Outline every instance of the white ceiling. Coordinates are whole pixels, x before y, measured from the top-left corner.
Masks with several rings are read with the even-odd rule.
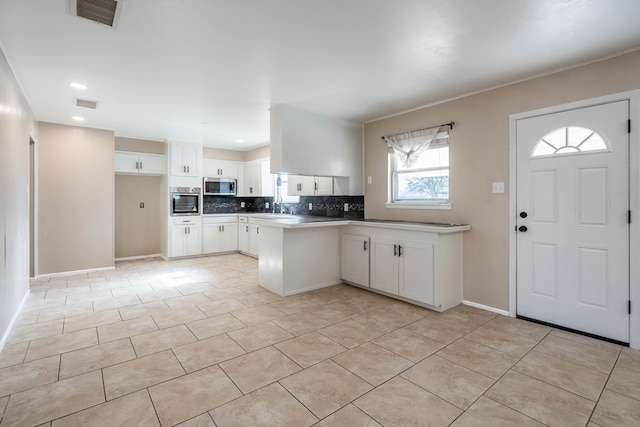
[[[38,120],[77,125],[70,116],[83,115],[86,119],[82,126],[114,130],[117,136],[201,143],[208,146],[244,150],[269,143],[269,104],[284,103],[317,113],[364,122],[414,108],[640,48],[640,0],[178,0],[124,0],[119,23],[115,29],[70,15],[68,0],[0,0],[0,44]],[[74,96],[101,102],[95,111],[73,106]],[[84,82],[89,88],[81,92],[67,86],[72,81]]]

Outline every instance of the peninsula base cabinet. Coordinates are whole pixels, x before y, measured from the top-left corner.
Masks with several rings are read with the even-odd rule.
[[[170,235],[169,258],[202,255],[202,222],[200,218],[175,217],[170,227]]]
[[[355,284],[386,295],[396,297],[438,311],[443,311],[462,303],[462,255],[462,232],[449,233],[443,232],[401,230],[376,226],[351,225],[345,228],[342,238],[342,279],[349,283]],[[364,250],[367,237],[369,239],[370,253]]]
[[[203,218],[203,254],[210,254],[235,251],[238,251],[238,228],[237,217],[233,216],[222,216],[222,217]]]
[[[248,220],[248,216],[238,216],[238,249],[241,253],[245,253],[245,254],[249,253],[249,249],[250,229]]]
[[[342,246],[341,259],[341,275],[342,279],[355,284],[369,287],[369,278],[370,254],[369,249],[370,241],[368,236],[353,234],[343,233],[341,237]]]

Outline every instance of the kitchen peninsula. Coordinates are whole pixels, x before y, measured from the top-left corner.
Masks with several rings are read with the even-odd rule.
[[[296,294],[345,282],[442,312],[462,302],[462,232],[471,229],[468,225],[401,222],[378,220],[353,221],[342,218],[333,218],[306,216],[291,217],[260,219],[260,242],[259,275],[261,285],[271,291],[283,296]]]

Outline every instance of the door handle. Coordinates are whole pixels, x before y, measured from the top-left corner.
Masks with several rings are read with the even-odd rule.
[[[517,229],[521,232],[525,232],[529,229],[525,226],[523,225],[521,226]]]

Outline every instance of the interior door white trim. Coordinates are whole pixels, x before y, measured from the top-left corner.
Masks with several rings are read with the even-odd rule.
[[[521,119],[550,114],[606,103],[625,100],[629,100],[631,121],[630,146],[630,166],[629,170],[630,184],[630,198],[629,202],[632,215],[632,221],[630,227],[630,297],[632,308],[630,319],[630,348],[640,349],[640,90],[634,90],[560,105],[509,115],[509,225],[510,229],[509,246],[509,315],[515,318],[516,312],[516,210],[516,178],[517,174],[516,165],[516,121]]]

